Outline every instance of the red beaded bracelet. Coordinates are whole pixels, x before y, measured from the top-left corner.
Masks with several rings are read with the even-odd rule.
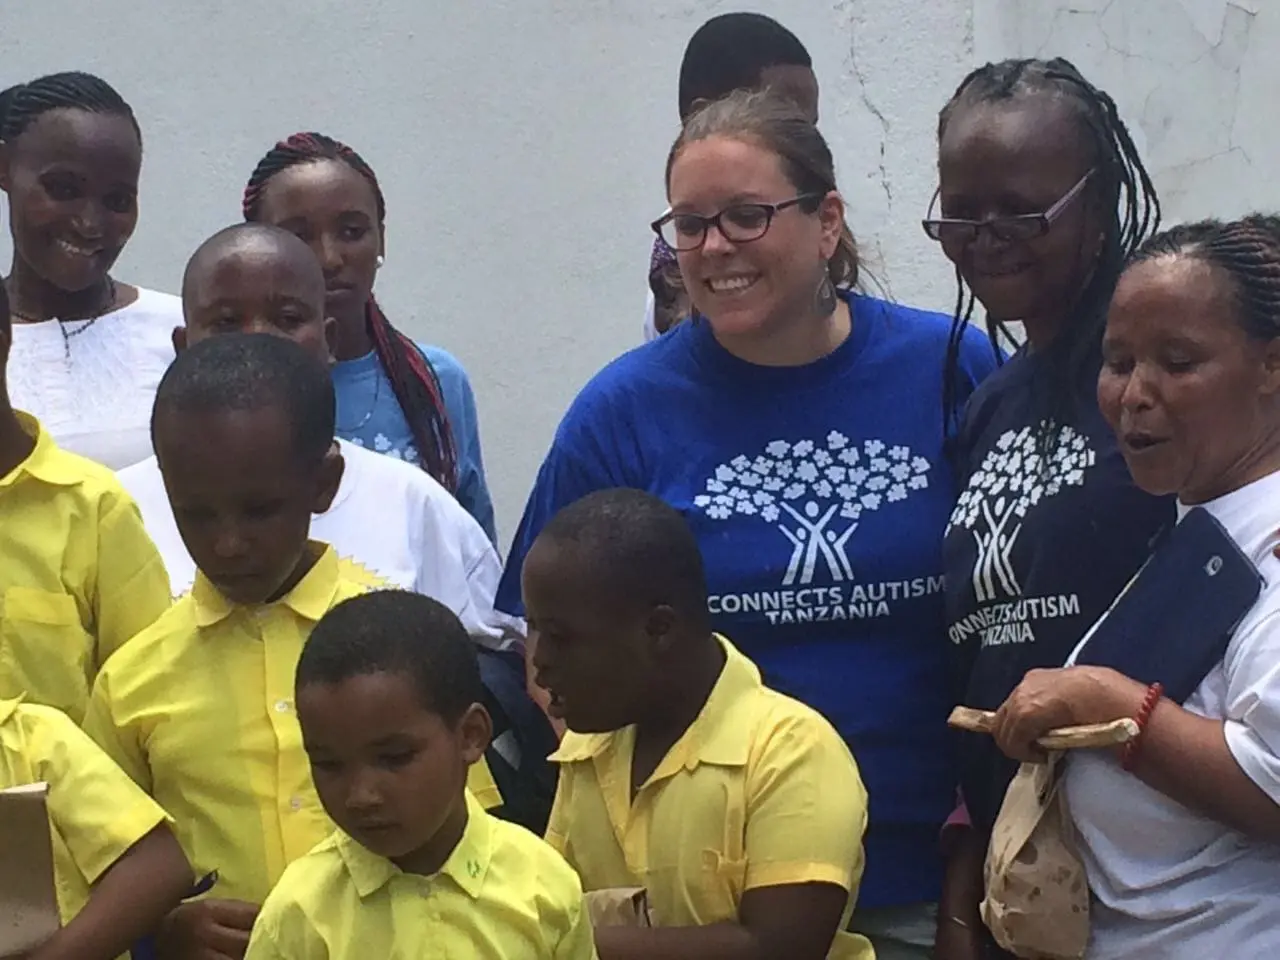
[[[1135,764],[1139,747],[1143,739],[1152,714],[1163,696],[1163,685],[1157,681],[1149,687],[1145,697],[1134,719],[1138,727],[1138,734],[1126,744],[1122,752],[1121,760],[1122,768],[1130,772]]]

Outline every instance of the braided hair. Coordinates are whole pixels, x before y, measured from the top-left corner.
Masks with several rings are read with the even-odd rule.
[[[1047,349],[1052,356],[1043,413],[1046,436],[1073,411],[1079,383],[1100,368],[1100,346],[1109,302],[1122,269],[1146,239],[1158,229],[1161,210],[1156,190],[1111,96],[1087,81],[1072,63],[1061,57],[1049,60],[1021,59],[986,64],[967,75],[940,113],[938,129],[939,142],[955,113],[968,107],[1043,95],[1053,96],[1073,110],[1093,148],[1095,172],[1088,187],[1098,196],[1105,220],[1103,247],[1090,277],[1073,307],[1073,319]],[[949,438],[959,417],[959,353],[963,335],[974,311],[975,297],[956,268],[957,296],[946,354],[943,386],[944,428]],[[1004,323],[988,315],[985,329],[999,359],[999,337],[1013,340]]]
[[[1280,337],[1280,217],[1254,214],[1237,221],[1227,222],[1207,220],[1178,226],[1153,236],[1135,254],[1132,265],[1167,257],[1187,257],[1201,261],[1222,272],[1230,279],[1235,300],[1237,320],[1249,337],[1266,342]]]
[[[439,379],[432,365],[413,341],[392,326],[372,295],[365,307],[365,320],[379,362],[386,374],[414,438],[422,468],[452,492],[457,488],[457,461],[455,444],[448,420]],[[283,171],[301,164],[330,160],[343,162],[366,180],[374,191],[379,225],[384,225],[386,212],[385,200],[373,170],[362,157],[346,145],[319,133],[296,133],[278,143],[259,161],[244,190],[242,208],[246,222],[260,221],[264,193],[272,178]]]
[[[56,109],[74,109],[127,118],[141,142],[141,132],[133,110],[114,88],[97,76],[81,72],[65,72],[45,76],[25,84],[19,84],[0,92],[0,141],[12,142],[43,114]]]

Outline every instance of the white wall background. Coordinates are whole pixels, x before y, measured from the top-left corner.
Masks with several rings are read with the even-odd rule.
[[[513,530],[532,477],[563,409],[590,374],[638,340],[651,221],[663,208],[662,165],[676,126],[676,74],[686,38],[709,16],[743,7],[773,14],[810,47],[822,88],[822,126],[832,143],[855,226],[876,272],[900,299],[948,310],[952,299],[950,271],[917,225],[934,187],[934,126],[938,110],[967,70],[980,61],[1008,56],[1065,55],[1113,93],[1141,136],[1173,218],[1280,206],[1280,186],[1268,175],[1280,159],[1280,138],[1270,101],[1280,82],[1280,3],[1268,0],[493,0],[0,0],[0,80],[4,85],[56,70],[82,68],[109,78],[136,108],[145,136],[143,218],[117,273],[124,279],[176,291],[187,255],[206,235],[238,218],[240,191],[259,156],[277,139],[299,129],[318,129],[353,144],[378,171],[389,203],[389,252],[378,290],[393,320],[418,337],[451,348],[471,371],[479,400],[488,464],[504,536]]]

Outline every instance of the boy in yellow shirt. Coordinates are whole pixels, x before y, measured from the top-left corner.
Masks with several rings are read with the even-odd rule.
[[[78,723],[82,720],[94,676],[112,652],[158,617],[169,605],[169,583],[161,557],[146,533],[136,507],[108,469],[58,448],[34,418],[11,408],[4,376],[13,337],[8,299],[0,283],[0,698],[23,697],[29,702],[57,707]]]
[[[482,757],[491,733],[476,652],[460,620],[442,604],[423,595],[385,590],[346,601],[329,612],[314,629],[298,665],[296,695],[300,723],[318,794],[340,831],[290,866],[265,904],[253,932],[247,960],[308,960],[315,957],[452,957],[483,960],[593,960],[596,955],[579,879],[558,853],[525,829],[487,814],[466,788],[468,769]]]
[[[162,956],[241,957],[259,905],[289,862],[303,855],[333,829],[312,788],[293,702],[293,674],[306,637],[330,607],[369,588],[368,581],[349,574],[330,547],[307,539],[312,513],[327,509],[341,478],[342,461],[334,446],[335,399],[327,367],[287,338],[264,334],[229,334],[192,346],[180,354],[159,385],[152,420],[153,442],[182,539],[200,571],[191,591],[117,653],[98,675],[84,727],[128,775],[173,815],[179,841],[199,876],[218,872],[210,897],[182,905],[168,916],[158,939]]]
[[[160,807],[143,792],[63,713],[50,707],[0,699],[0,789],[43,782],[48,784],[47,806],[51,830],[56,892],[64,927],[26,960],[111,960],[151,933],[191,886],[192,873]],[[0,870],[20,870],[22,864],[0,863]]]
[[[562,772],[547,838],[580,873],[585,890],[645,887],[655,926],[648,928],[600,927],[595,940],[602,960],[728,960],[784,957],[788,960],[871,960],[875,954],[866,939],[845,931],[861,878],[867,798],[853,759],[836,731],[815,711],[764,686],[756,667],[709,626],[705,578],[697,543],[679,512],[647,494],[629,489],[594,493],[562,510],[540,534],[525,561],[522,584],[537,681],[551,693],[551,710],[570,728],[554,758]]]

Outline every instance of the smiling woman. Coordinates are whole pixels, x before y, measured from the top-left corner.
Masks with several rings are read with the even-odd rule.
[[[182,322],[178,298],[115,282],[110,271],[136,228],[142,147],[138,124],[129,105],[102,79],[83,73],[64,73],[44,77],[0,92],[0,189],[7,195],[14,254],[6,285],[12,305],[14,325],[9,385],[14,405],[38,417],[60,446],[118,470],[151,454],[148,426],[154,391],[173,356],[170,335]]]
[[[978,300],[986,310],[989,336],[994,341],[1007,324],[1021,323],[1027,342],[965,404],[952,449],[962,488],[945,537],[946,596],[958,695],[970,706],[994,710],[1031,668],[1061,665],[1084,630],[1105,610],[1146,557],[1151,538],[1174,516],[1172,502],[1135,487],[1095,397],[1106,307],[1126,259],[1154,229],[1160,211],[1155,193],[1113,101],[1064,60],[1007,60],[975,69],[941,111],[938,130],[939,188],[923,226],[957,270],[958,299],[944,381],[944,417],[950,425],[960,409],[954,386],[956,347]],[[1016,769],[987,736],[969,735],[961,742],[961,779],[972,826],[954,835],[938,939],[938,960],[972,957],[984,932],[977,908],[983,893],[982,857],[1002,799]]]
[[[705,558],[712,623],[758,664],[771,686],[823,712],[854,750],[871,798],[865,874],[853,923],[884,956],[927,957],[938,890],[937,833],[955,795],[945,717],[950,705],[941,585],[940,539],[957,491],[944,452],[939,371],[947,351],[949,318],[858,294],[859,258],[835,179],[831,151],[808,113],[785,96],[740,90],[692,115],[670,153],[667,181],[670,212],[655,224],[673,246],[695,314],[661,337],[617,359],[582,389],[557,431],[516,536],[497,602],[507,613],[521,612],[520,572],[531,545],[559,509],[596,490],[625,486],[646,491],[680,510]],[[994,351],[975,329],[961,337],[959,382],[965,395],[995,367]]]
[[[1093,665],[1034,671],[1014,691],[996,716],[996,740],[1013,758],[1030,759],[1033,742],[1049,728],[1127,717],[1141,718],[1142,734],[1124,752],[1080,751],[1066,766],[1065,791],[1093,897],[1089,960],[1197,960],[1210,957],[1274,957],[1280,955],[1280,901],[1275,894],[1275,877],[1280,875],[1280,626],[1280,562],[1274,554],[1280,522],[1280,222],[1267,216],[1229,223],[1211,221],[1181,226],[1149,240],[1119,280],[1106,322],[1098,400],[1137,484],[1152,495],[1176,494],[1181,517],[1195,505],[1213,516],[1262,575],[1266,585],[1198,686],[1182,704],[1114,670]]]

